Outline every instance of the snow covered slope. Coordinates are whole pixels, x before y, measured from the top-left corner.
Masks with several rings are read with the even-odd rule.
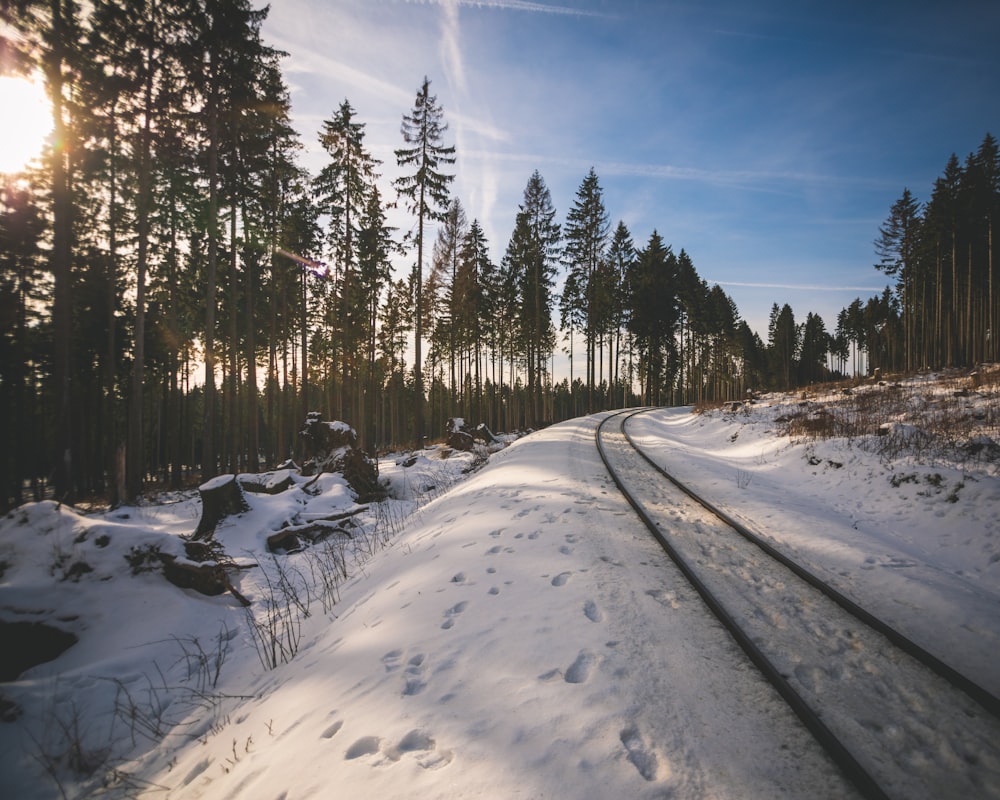
[[[445,492],[462,462],[432,461],[437,474],[391,465],[384,470],[399,488],[435,489],[438,497],[408,517],[402,532],[364,558],[348,554],[352,576],[338,586],[335,606],[315,596],[289,635],[297,637],[295,658],[265,670],[245,612],[231,595],[209,598],[169,586],[154,574],[131,575],[123,543],[188,534],[197,522],[197,500],[118,512],[130,519],[83,517],[46,505],[19,510],[0,527],[0,607],[6,620],[27,609],[76,631],[81,643],[0,688],[13,721],[0,724],[0,795],[30,797],[85,796],[107,783],[112,795],[197,798],[453,797],[696,798],[850,797],[853,791],[745,659],[644,531],[607,476],[592,442],[599,416],[567,422],[523,438]],[[749,415],[666,410],[636,420],[634,433],[674,470],[864,600],[884,609],[983,679],[999,683],[995,659],[1000,601],[1000,483],[994,471],[936,465],[934,484],[891,480],[918,468],[888,464],[858,448],[775,436],[779,408],[764,402]],[[325,511],[352,505],[342,483],[331,478],[319,498],[249,495],[252,511],[226,522],[217,535],[234,557],[260,561],[238,584],[259,616],[275,596],[264,576],[308,576],[308,552],[282,556],[283,574],[259,548],[264,532],[314,502]],[[50,573],[56,551],[96,567],[75,582]],[[110,531],[110,544],[91,544]]]

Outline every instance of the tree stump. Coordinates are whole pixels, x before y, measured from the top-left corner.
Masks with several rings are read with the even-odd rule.
[[[475,429],[475,433],[474,438],[483,440],[488,444],[494,444],[500,441],[492,432],[488,427],[486,423],[480,423]]]
[[[201,519],[193,536],[194,540],[210,538],[219,522],[228,516],[245,512],[250,510],[235,475],[230,474],[216,477],[201,485],[199,489],[203,507]]]

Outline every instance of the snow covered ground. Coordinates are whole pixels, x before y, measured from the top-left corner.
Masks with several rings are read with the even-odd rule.
[[[209,597],[176,588],[143,567],[150,547],[180,554],[201,513],[197,497],[85,516],[50,503],[25,506],[0,523],[0,621],[44,621],[79,636],[79,643],[0,688],[0,796],[21,798],[95,795],[289,800],[326,797],[702,798],[850,797],[853,791],[715,621],[617,494],[593,446],[599,415],[554,426],[516,441],[466,478],[470,458],[430,450],[409,468],[390,460],[381,466],[396,499],[355,517],[364,528],[296,554],[270,556],[264,542],[282,524],[355,508],[353,497],[339,476],[323,476],[315,496],[294,488],[275,496],[248,494],[251,511],[223,522],[215,536],[236,561],[255,565],[234,579],[256,622],[231,594]],[[693,414],[689,408],[657,411],[634,419],[631,432],[668,468],[953,665],[1000,694],[1000,477],[987,440],[975,457],[887,455],[883,441],[864,436],[830,439],[783,435],[793,418],[820,418],[842,398],[774,396],[743,410]],[[996,422],[996,393],[958,401],[988,431]],[[318,578],[319,570],[344,565],[349,576],[334,586]],[[897,416],[889,436],[911,429]],[[951,387],[939,390],[954,414]],[[912,389],[911,405],[931,388]]]

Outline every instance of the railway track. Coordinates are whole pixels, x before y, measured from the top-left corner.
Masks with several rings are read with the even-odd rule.
[[[626,421],[643,410],[611,414],[599,425],[596,435],[598,450],[613,479],[640,518],[729,633],[865,798],[1000,798],[1000,700],[877,618],[683,485],[644,453],[626,432]]]

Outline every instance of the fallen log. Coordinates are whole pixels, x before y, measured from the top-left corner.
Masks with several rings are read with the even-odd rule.
[[[267,537],[267,548],[270,553],[286,553],[297,552],[303,548],[303,539],[313,544],[336,534],[349,538],[353,538],[350,532],[341,526],[333,523],[319,522],[286,528]]]
[[[164,577],[178,588],[191,589],[208,596],[216,596],[228,590],[244,608],[250,605],[250,601],[233,586],[223,565],[217,562],[194,563],[185,561],[178,561],[173,555],[161,554]]]
[[[280,469],[274,472],[257,475],[239,475],[238,482],[244,491],[260,494],[277,495],[294,485],[290,469]]]

